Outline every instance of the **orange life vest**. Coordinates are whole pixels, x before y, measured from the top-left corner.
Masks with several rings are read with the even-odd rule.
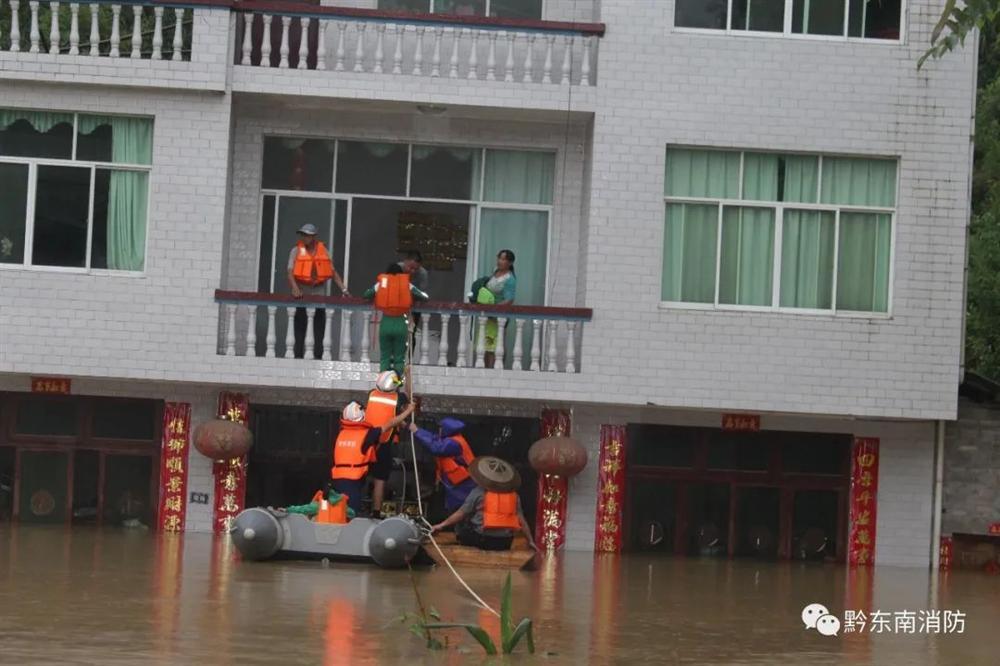
[[[404,273],[396,274],[380,274],[377,279],[377,288],[374,300],[375,308],[389,316],[400,316],[409,312],[412,307],[413,299],[411,291],[409,274]]]
[[[297,251],[293,268],[293,276],[296,282],[315,286],[323,283],[332,278],[333,274],[333,264],[323,243],[319,241],[315,242],[315,254],[310,253],[301,240],[297,244]]]
[[[517,529],[521,526],[517,510],[517,494],[513,492],[499,492],[485,491],[483,517],[483,529],[489,529],[506,528]]]
[[[379,441],[380,444],[388,442],[394,433],[392,429],[384,428],[396,415],[398,400],[398,394],[394,392],[384,392],[376,388],[369,392],[365,413],[365,419],[371,426],[383,428]]]
[[[341,494],[340,500],[334,504],[330,503],[324,495],[323,491],[317,491],[312,500],[320,506],[315,518],[316,523],[340,524],[344,524],[348,522],[347,512],[348,502],[348,496],[345,494]]]
[[[460,457],[461,462],[454,457],[440,457],[436,458],[436,463],[438,475],[447,479],[452,486],[456,486],[460,484],[470,477],[467,467],[475,457],[469,445],[463,435],[457,434],[448,438],[456,441],[460,444],[462,451]]]
[[[367,453],[362,453],[362,445],[371,426],[368,422],[353,422],[341,420],[341,428],[334,445],[333,455],[334,463],[331,469],[331,478],[336,479],[361,480],[366,474],[369,467],[375,459],[375,447],[370,447]]]

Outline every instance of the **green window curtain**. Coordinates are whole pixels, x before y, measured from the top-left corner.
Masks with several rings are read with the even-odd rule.
[[[895,203],[896,183],[896,162],[892,160],[880,160],[861,158],[837,157],[823,157],[821,203],[864,206],[893,207]]]
[[[784,155],[782,158],[784,167],[783,176],[782,201],[802,203],[816,203],[818,194],[819,174],[818,157],[814,155]]]
[[[780,306],[785,307],[823,309],[831,309],[833,294],[833,272],[836,222],[835,213],[828,211],[805,211],[788,209],[784,213],[782,236],[782,250],[780,288]]]
[[[148,172],[112,171],[110,177],[110,185],[107,220],[107,261],[109,269],[118,270],[141,271],[144,266],[144,253],[146,238],[146,215],[148,200]],[[112,132],[112,162],[127,164],[150,164],[152,155],[152,120],[143,118],[79,115],[79,133],[89,134],[101,126],[110,125]]]
[[[18,120],[25,120],[31,124],[37,132],[45,133],[52,129],[55,125],[63,123],[73,124],[73,114],[52,112],[19,110],[15,109],[0,109],[0,130],[4,130]]]
[[[719,296],[719,303],[743,305],[770,306],[772,301],[775,211],[771,209],[726,206],[723,212]]]
[[[891,232],[891,215],[885,214],[842,212],[840,217],[837,293],[836,303],[838,310],[866,312],[887,312]]]
[[[714,303],[718,220],[718,206],[707,204],[667,204],[663,252],[663,267],[660,298],[664,301],[706,303]]]
[[[487,201],[544,205],[552,204],[555,166],[555,153],[541,152],[493,150],[486,150],[483,199]]]
[[[744,158],[743,183],[743,200],[778,201],[779,173],[780,159],[778,155],[757,153],[745,153]]]
[[[548,213],[543,211],[526,211],[482,208],[480,218],[478,253],[479,274],[488,275],[495,266],[496,256],[500,250],[508,249],[514,252],[516,259],[514,267],[517,281],[514,303],[520,305],[544,305],[548,234]],[[511,367],[516,331],[513,322],[509,322],[505,337],[505,367]],[[526,324],[523,332],[524,370],[530,366],[530,356],[527,352],[531,347],[533,335],[530,324]]]
[[[692,197],[738,198],[739,194],[740,152],[667,148],[666,160],[665,196]]]

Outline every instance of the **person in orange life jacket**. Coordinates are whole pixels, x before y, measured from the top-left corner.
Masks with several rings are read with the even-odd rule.
[[[293,299],[301,299],[304,295],[315,296],[327,296],[327,284],[332,278],[345,296],[349,296],[346,286],[334,266],[325,245],[316,239],[317,230],[313,224],[305,224],[297,231],[299,240],[290,251],[287,268],[288,282]],[[303,358],[305,349],[305,337],[308,325],[308,315],[305,307],[296,308],[294,319],[294,343],[293,352],[295,358]],[[314,357],[318,359],[322,358],[322,344],[326,323],[325,308],[316,308],[314,320]]]
[[[451,513],[461,508],[471,491],[476,488],[476,484],[469,473],[468,468],[475,457],[467,441],[461,433],[465,426],[463,422],[455,418],[447,417],[441,420],[438,434],[419,428],[412,422],[409,427],[418,442],[435,457],[437,474],[445,490],[445,510]]]
[[[382,314],[379,330],[380,371],[395,370],[399,376],[403,376],[405,371],[407,338],[409,334],[407,322],[413,299],[428,300],[429,296],[409,282],[409,276],[397,263],[391,263],[383,274],[379,275],[375,284],[364,293],[363,298],[374,301],[375,306]]]
[[[394,370],[386,370],[377,376],[374,389],[369,392],[365,409],[366,421],[373,426],[383,428],[376,452],[376,459],[369,472],[373,479],[372,504],[373,516],[380,513],[384,494],[385,484],[391,474],[393,459],[392,445],[400,440],[395,429],[385,427],[388,423],[410,404],[409,397],[399,389],[403,382]]]
[[[477,485],[469,494],[461,507],[442,522],[432,526],[431,533],[437,532],[456,524],[456,537],[460,544],[478,547],[484,550],[510,550],[515,530],[520,529],[526,537],[530,547],[536,549],[531,531],[524,517],[521,503],[516,491],[520,484],[520,476],[513,466],[499,458],[491,456],[482,456],[474,459],[467,469]]]
[[[369,468],[375,463],[378,444],[384,428],[373,426],[365,420],[365,411],[358,402],[352,401],[343,409],[340,430],[334,443],[330,487],[339,493],[348,495],[348,506],[356,512],[360,512],[364,487]],[[384,429],[390,430],[399,426],[411,415],[414,409],[412,403],[385,425]]]

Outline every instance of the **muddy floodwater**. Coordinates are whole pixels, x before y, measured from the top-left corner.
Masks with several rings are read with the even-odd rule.
[[[479,663],[484,659],[464,631],[448,632],[451,650],[434,654],[392,618],[417,608],[407,571],[385,571],[372,566],[290,562],[249,563],[236,560],[224,542],[203,534],[161,539],[144,532],[4,526],[0,528],[0,662],[14,664],[354,664]],[[958,571],[932,577],[927,571],[890,568],[853,572],[835,565],[593,555],[572,552],[548,561],[538,572],[514,574],[515,614],[534,617],[537,655],[514,655],[509,663],[901,664],[1000,664],[1000,577]],[[427,605],[433,605],[446,620],[480,622],[495,633],[499,626],[473,604],[446,569],[422,569],[414,577]],[[822,604],[842,623],[848,610],[885,613],[890,625],[827,636],[804,628],[801,609],[812,602]],[[462,570],[469,583],[496,607],[504,574],[495,570]],[[926,628],[924,610],[959,611],[963,626]],[[915,613],[912,628],[903,610]]]

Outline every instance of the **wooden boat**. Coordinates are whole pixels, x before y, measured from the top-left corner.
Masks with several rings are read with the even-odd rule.
[[[510,550],[504,551],[488,551],[473,547],[459,544],[453,532],[436,533],[434,538],[441,552],[428,541],[424,544],[424,550],[439,566],[446,566],[440,553],[445,555],[454,567],[459,568],[463,567],[490,568],[514,570],[533,570],[537,568],[535,561],[536,552],[528,546],[527,541],[522,534],[515,537]]]

